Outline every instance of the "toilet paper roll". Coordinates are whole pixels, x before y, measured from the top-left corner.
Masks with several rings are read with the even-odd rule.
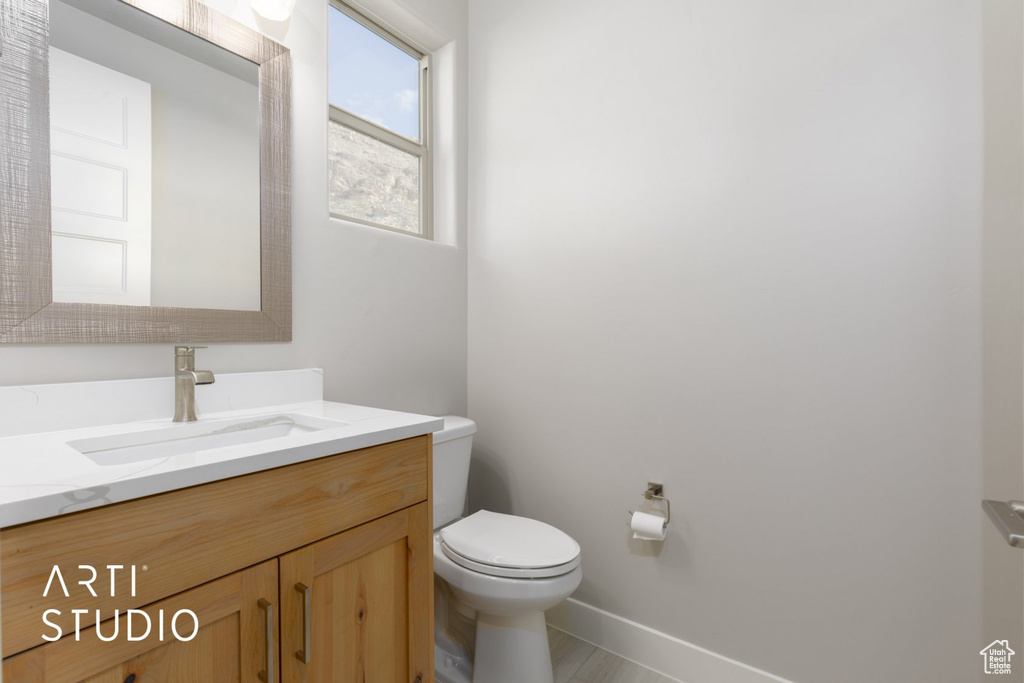
[[[630,526],[634,533],[633,539],[661,541],[665,539],[667,531],[667,527],[665,523],[665,518],[661,516],[637,511],[632,513]]]

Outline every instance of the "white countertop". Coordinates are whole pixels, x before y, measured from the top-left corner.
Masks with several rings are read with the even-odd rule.
[[[244,409],[200,413],[200,421],[207,422],[240,417],[288,413],[343,422],[340,426],[305,433],[124,464],[102,465],[68,445],[70,441],[172,427],[171,417],[0,437],[0,528],[223,479],[426,434],[441,429],[444,421],[440,418],[318,400],[280,405],[260,405]],[[19,389],[46,395],[39,387]],[[54,387],[76,385],[48,385]]]

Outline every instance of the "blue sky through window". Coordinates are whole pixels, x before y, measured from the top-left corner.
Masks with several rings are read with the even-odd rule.
[[[387,41],[332,6],[329,13],[329,99],[330,103],[411,139],[419,140],[419,63],[417,59]]]

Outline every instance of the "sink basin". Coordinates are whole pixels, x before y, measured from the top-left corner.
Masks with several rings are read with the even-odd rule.
[[[346,426],[344,422],[292,413],[277,414],[182,424],[151,430],[81,439],[68,442],[71,447],[100,465],[108,466],[128,464],[149,460],[205,451],[228,446],[258,442]]]

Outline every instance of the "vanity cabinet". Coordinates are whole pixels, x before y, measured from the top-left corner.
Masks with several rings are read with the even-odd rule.
[[[422,683],[433,680],[433,591],[431,489],[431,439],[430,434],[0,530],[0,563],[4,683],[188,683],[210,681],[297,683]],[[154,626],[145,640],[127,640],[125,611],[143,610]],[[171,631],[171,619],[183,609],[196,613],[200,629],[192,639],[193,619],[183,614],[177,621],[178,638]],[[115,609],[119,612],[120,632],[112,642],[102,642],[113,634]],[[59,567],[67,593],[53,581],[53,567]],[[60,628],[63,637],[51,643],[42,638]],[[89,610],[78,616],[78,643],[73,610]],[[138,636],[140,615],[135,613],[133,631]]]

